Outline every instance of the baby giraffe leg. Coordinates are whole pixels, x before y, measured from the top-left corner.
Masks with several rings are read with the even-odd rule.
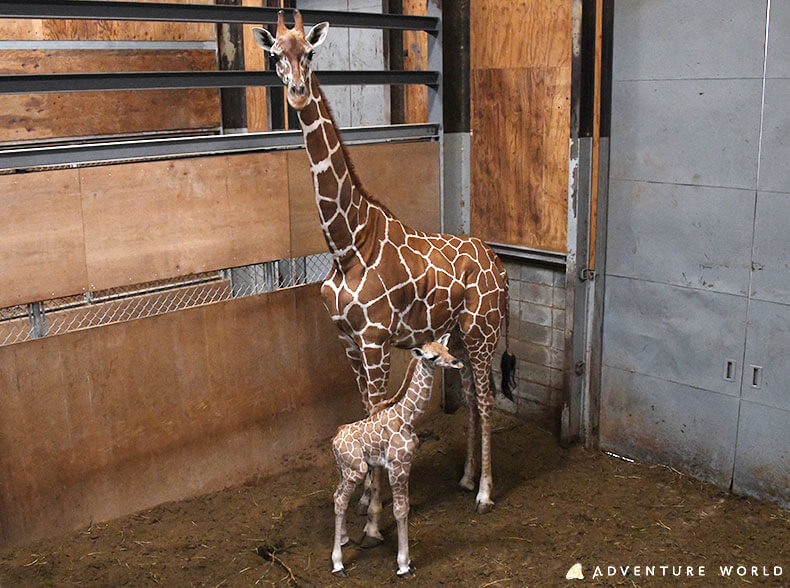
[[[379,528],[380,516],[382,509],[381,495],[382,477],[382,467],[374,467],[370,469],[370,476],[371,481],[370,490],[370,500],[367,510],[367,521],[364,530],[364,535],[361,546],[366,548],[380,545],[384,540]]]
[[[397,572],[398,577],[409,577],[413,575],[413,571],[409,555],[408,534],[409,492],[408,488],[410,463],[388,468],[389,479],[393,497],[393,513],[397,526],[398,537]]]
[[[342,545],[345,545],[348,541],[346,530],[346,513],[349,502],[354,489],[364,476],[365,472],[356,471],[345,467],[341,472],[341,480],[335,493],[335,533],[332,554],[333,574],[340,576],[346,576],[344,569],[342,558]]]

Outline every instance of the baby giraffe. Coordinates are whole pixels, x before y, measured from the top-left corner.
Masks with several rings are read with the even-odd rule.
[[[408,550],[408,523],[409,499],[408,494],[409,474],[414,453],[419,443],[414,427],[426,410],[431,394],[435,366],[458,369],[464,365],[449,353],[446,346],[450,335],[446,334],[437,341],[412,350],[413,357],[400,390],[392,399],[375,406],[368,418],[340,427],[332,441],[333,450],[340,476],[340,482],[334,496],[335,512],[335,534],[332,554],[333,574],[345,577],[341,546],[348,542],[345,517],[351,494],[371,466],[383,466],[387,471],[393,497],[393,510],[398,532],[397,576],[410,576],[412,572]]]

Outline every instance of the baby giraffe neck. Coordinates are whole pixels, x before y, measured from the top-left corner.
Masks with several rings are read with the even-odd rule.
[[[311,74],[309,87],[310,99],[308,103],[298,114],[303,133],[313,179],[314,190],[321,224],[329,250],[335,257],[342,257],[353,248],[355,232],[359,226],[361,195],[354,181],[345,152],[340,142],[337,128],[315,75]]]
[[[418,360],[409,386],[403,398],[399,403],[402,408],[402,412],[404,423],[408,425],[413,425],[423,416],[427,409],[433,384],[434,374],[434,367],[428,365],[423,361]]]

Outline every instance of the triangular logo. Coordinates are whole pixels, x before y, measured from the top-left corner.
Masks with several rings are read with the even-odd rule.
[[[582,567],[580,563],[575,563],[568,571],[566,574],[566,580],[579,579],[584,579],[582,571]]]

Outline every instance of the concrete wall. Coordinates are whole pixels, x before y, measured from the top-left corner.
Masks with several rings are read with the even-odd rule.
[[[516,376],[517,386],[513,394],[515,402],[511,402],[497,394],[496,401],[498,408],[539,422],[553,431],[557,430],[558,416],[562,406],[565,312],[565,269],[555,269],[506,259],[505,263],[509,278],[510,312],[510,350],[517,358]],[[498,387],[501,380],[499,365],[500,354],[504,349],[504,336],[494,363],[494,373]]]
[[[314,66],[320,82],[320,70],[382,70],[387,69],[384,52],[384,32],[380,30],[364,29],[353,29],[330,27],[326,41],[316,52],[314,59]],[[323,88],[339,126],[361,126],[390,124],[390,86],[380,85],[359,86],[325,87]],[[314,9],[382,13],[382,0],[298,0],[297,7],[301,9]]]
[[[767,0],[640,1],[625,0],[615,3],[613,91],[601,411],[601,446],[618,453],[671,465],[724,487],[790,504],[790,389],[787,358],[790,353],[790,275],[786,225],[790,216],[790,178],[786,132],[790,127],[787,105],[790,98],[790,5],[786,2],[772,2],[767,53],[766,46]],[[762,367],[760,387],[752,386],[754,365]]]

